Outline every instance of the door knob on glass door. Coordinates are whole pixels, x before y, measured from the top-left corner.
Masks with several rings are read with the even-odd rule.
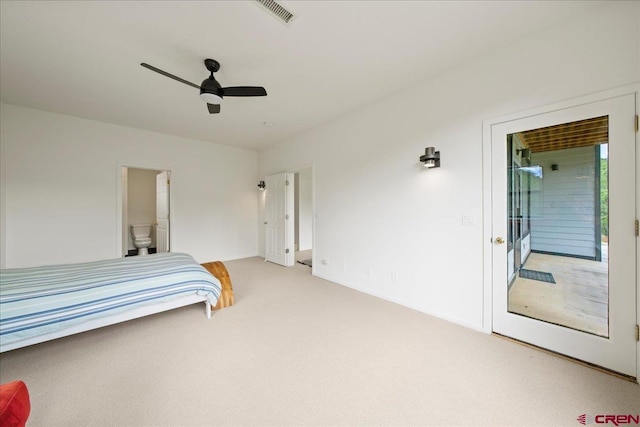
[[[495,243],[500,244],[504,244],[505,242],[503,238],[502,237],[498,237],[494,239]]]

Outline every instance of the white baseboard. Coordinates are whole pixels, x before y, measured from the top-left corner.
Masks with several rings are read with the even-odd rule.
[[[314,271],[313,275],[320,278],[355,290],[411,309],[464,327],[483,333],[490,334],[491,332],[484,329],[482,324],[475,324],[438,312],[428,310],[410,303],[411,302],[404,301],[381,294],[337,279],[324,274],[320,274]]]

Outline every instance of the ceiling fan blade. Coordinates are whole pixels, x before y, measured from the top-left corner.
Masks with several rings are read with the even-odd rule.
[[[266,96],[267,93],[264,87],[244,86],[238,87],[226,87],[221,89],[223,96],[248,97],[257,96]]]
[[[207,103],[208,110],[210,114],[215,114],[220,113],[220,105]]]
[[[140,65],[148,69],[175,80],[180,82],[198,89],[200,89],[200,86],[193,83],[187,81],[181,78],[166,72],[150,65],[145,63],[141,63]]]

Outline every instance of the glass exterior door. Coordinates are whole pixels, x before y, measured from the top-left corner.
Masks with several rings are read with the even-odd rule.
[[[635,140],[630,123],[635,113],[635,96],[627,96],[503,123],[492,126],[493,208],[494,269],[493,274],[494,302],[493,328],[496,332],[627,374],[635,376],[636,347],[633,330],[635,323],[635,237],[632,225],[635,220]]]

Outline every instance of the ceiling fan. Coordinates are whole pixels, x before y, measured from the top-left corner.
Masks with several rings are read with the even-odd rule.
[[[207,70],[210,71],[210,76],[203,81],[201,85],[197,85],[145,63],[139,64],[146,68],[190,86],[194,87],[200,90],[200,98],[207,103],[209,113],[213,114],[220,113],[220,105],[225,96],[245,97],[264,96],[268,95],[264,87],[251,86],[221,87],[220,83],[214,78],[214,73],[218,71],[220,67],[220,63],[213,59],[205,59],[204,63]]]

